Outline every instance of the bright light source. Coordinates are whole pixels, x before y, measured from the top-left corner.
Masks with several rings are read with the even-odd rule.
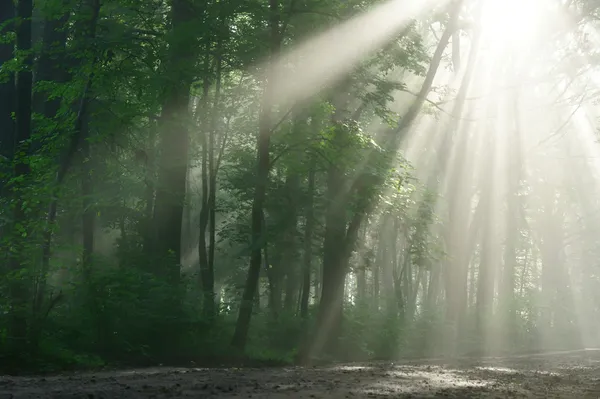
[[[547,0],[486,0],[482,12],[481,22],[485,41],[494,43],[502,43],[506,45],[521,47],[531,43],[540,29],[544,14],[547,9]]]

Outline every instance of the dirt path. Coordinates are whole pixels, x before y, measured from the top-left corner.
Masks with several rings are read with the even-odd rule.
[[[367,398],[530,398],[600,398],[600,349],[516,356],[511,358],[487,358],[479,361],[463,359],[451,365],[435,360],[401,363],[374,363],[339,365],[330,367],[267,369],[225,369],[163,368],[109,372],[73,374],[49,377],[0,377],[0,399],[51,398],[115,399],[120,398]]]

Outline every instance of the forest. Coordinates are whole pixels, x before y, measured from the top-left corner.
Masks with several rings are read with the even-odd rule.
[[[600,347],[600,247],[598,109],[600,81],[600,2],[583,0],[0,0],[0,370],[7,373],[34,373],[164,365],[288,366],[414,359],[507,356]]]

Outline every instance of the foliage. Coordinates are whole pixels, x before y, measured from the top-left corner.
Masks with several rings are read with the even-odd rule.
[[[471,26],[458,29],[469,46],[440,41],[444,31],[453,29],[453,10],[420,16],[311,98],[289,104],[269,98],[270,67],[318,33],[381,5],[377,1],[100,0],[47,0],[35,2],[32,45],[24,45],[14,2],[0,7],[0,362],[8,371],[43,370],[135,364],[291,363],[308,353],[327,360],[393,359],[397,357],[569,347],[596,341],[593,322],[586,330],[586,340],[579,337],[577,304],[590,319],[599,315],[597,221],[593,196],[580,194],[595,181],[587,164],[526,163],[521,157],[512,161],[506,187],[494,210],[487,196],[493,168],[474,164],[471,158],[489,161],[501,144],[475,146],[461,171],[459,144],[485,141],[456,121],[465,119],[459,110],[462,83],[428,78],[437,70],[435,46],[442,45],[441,69],[453,69],[456,55],[472,44]],[[562,67],[590,42],[576,26],[571,41],[556,45]],[[309,59],[285,59],[289,79],[300,78]],[[247,264],[254,245],[260,246],[261,262],[257,285]],[[250,327],[244,353],[231,347],[231,337],[242,327]],[[250,320],[240,316],[247,307],[241,295],[257,288]],[[417,149],[408,148],[407,131],[426,137]],[[455,12],[457,19],[472,19],[471,2]],[[490,325],[506,336],[500,345],[489,339]],[[439,134],[423,132],[417,116],[437,127]],[[263,155],[268,158],[266,187],[259,172]],[[328,339],[321,351],[311,339],[323,332]],[[546,159],[563,151],[554,144],[542,154]],[[22,133],[23,115],[31,113],[31,129]],[[30,70],[35,72],[30,91],[22,83]],[[517,154],[525,153],[519,139],[509,139]],[[339,321],[332,314],[336,297],[341,304]],[[262,220],[258,230],[252,214],[258,206]],[[484,278],[494,261],[498,267],[489,281]],[[481,132],[498,129],[481,122]],[[500,238],[495,223],[509,231]],[[268,137],[266,150],[257,143]],[[554,61],[541,64],[544,73]],[[491,221],[496,211],[504,219]],[[563,171],[575,169],[574,178]]]

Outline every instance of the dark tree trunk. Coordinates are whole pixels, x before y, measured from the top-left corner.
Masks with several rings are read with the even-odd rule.
[[[282,285],[283,281],[282,266],[282,254],[281,250],[277,250],[269,262],[265,264],[269,285],[269,309],[273,319],[278,319],[282,306],[282,295],[283,289]],[[265,250],[270,246],[267,242],[264,245]]]
[[[15,154],[26,154],[14,156],[14,175],[16,179],[23,179],[11,187],[14,200],[13,217],[13,226],[11,240],[14,251],[9,258],[9,271],[15,274],[10,278],[9,288],[10,314],[7,334],[10,349],[16,356],[16,360],[21,360],[27,354],[28,322],[28,292],[27,265],[25,257],[27,253],[26,240],[29,235],[25,206],[27,184],[30,168],[26,158],[30,154],[29,141],[31,133],[32,99],[32,86],[33,82],[32,69],[33,58],[30,52],[32,45],[32,20],[33,4],[32,0],[19,0],[17,4],[17,17],[19,21],[16,30],[16,51],[30,55],[25,57],[23,64],[17,73],[16,94],[16,122],[15,126],[16,142]]]
[[[499,205],[496,200],[494,183],[498,177],[493,174],[495,166],[495,148],[497,144],[492,136],[499,133],[492,132],[484,147],[489,150],[486,156],[487,164],[483,173],[481,185],[482,204],[479,205],[486,216],[481,237],[481,253],[479,265],[478,281],[476,303],[476,326],[480,345],[478,349],[484,353],[491,348],[491,324],[493,313],[493,304],[496,272],[499,265],[498,258],[500,254],[497,243],[499,238],[493,234],[499,221],[496,216]]]
[[[90,100],[90,91],[92,86],[93,76],[93,71],[88,77],[79,103],[73,131],[66,152],[60,161],[55,179],[53,190],[53,197],[50,202],[46,219],[46,225],[43,235],[41,269],[41,277],[34,302],[34,309],[39,312],[45,299],[45,295],[46,281],[45,277],[49,270],[49,266],[51,254],[52,236],[52,230],[56,218],[58,206],[57,191],[62,184],[70,169],[77,152],[86,138],[87,130],[85,126]],[[95,38],[100,9],[101,4],[99,0],[93,0],[91,7],[89,24],[84,31],[80,32],[84,41],[88,44]],[[94,58],[91,62],[91,66],[92,72],[98,59]]]
[[[216,241],[216,206],[218,163],[218,159],[215,158],[216,145],[215,140],[220,127],[217,122],[220,117],[220,111],[222,71],[222,58],[221,60],[222,44],[220,39],[217,41],[216,58],[216,68],[215,72],[216,76],[215,97],[212,124],[209,139],[209,152],[208,156],[209,178],[209,194],[208,198],[209,218],[209,222],[208,226],[209,232],[208,263],[208,278],[210,282],[208,289],[209,294],[211,298],[209,314],[215,315],[214,300],[214,272]],[[223,36],[219,34],[219,38]]]
[[[518,191],[520,186],[522,166],[522,155],[521,134],[519,100],[517,92],[513,105],[513,115],[515,123],[509,136],[509,144],[506,148],[509,162],[508,168],[507,197],[506,235],[504,255],[504,265],[499,293],[500,309],[503,319],[501,324],[505,326],[507,342],[515,342],[517,326],[515,302],[515,275],[517,263],[517,249],[520,226],[521,205]]]
[[[207,230],[211,217],[211,211],[210,194],[212,190],[209,177],[212,173],[212,162],[208,161],[214,159],[210,152],[214,151],[212,139],[213,135],[212,124],[204,124],[204,130],[202,134],[201,175],[201,190],[202,190],[199,220],[199,240],[198,244],[201,287],[203,292],[203,310],[206,316],[211,318],[214,314],[214,274],[212,271],[209,257],[210,243],[207,248]],[[210,82],[207,74],[203,81],[203,94],[200,112],[205,120],[208,119],[209,109],[209,96]],[[211,36],[207,34],[204,62],[204,66],[207,71],[211,70],[210,62],[211,40]]]
[[[366,271],[370,269],[370,261],[369,254],[367,250],[367,227],[363,227],[363,233],[361,238],[362,242],[361,242],[360,246],[362,250],[362,262],[358,265],[358,269],[356,271],[356,278],[357,282],[356,291],[356,303],[361,305],[366,303],[367,282],[366,281]]]
[[[323,271],[320,302],[312,353],[320,353],[324,348],[336,352],[336,342],[341,330],[344,288],[346,273],[343,262],[343,254],[346,236],[345,207],[338,203],[330,204],[326,217],[326,222],[324,242]],[[335,201],[340,189],[339,184],[345,180],[338,172],[330,169],[328,179],[328,201]],[[332,169],[338,168],[332,165]]]
[[[15,141],[14,121],[12,115],[15,110],[15,99],[16,93],[15,78],[14,73],[10,72],[2,71],[2,67],[13,58],[14,43],[0,43],[0,70],[5,75],[4,80],[0,81],[0,168],[4,171],[8,171],[14,153]],[[0,4],[0,26],[4,26],[4,29],[0,30],[1,35],[13,29],[13,24],[8,23],[15,18],[15,7],[13,1],[2,1]],[[6,182],[3,177],[0,181],[0,195],[3,194]]]
[[[144,253],[148,253],[152,245],[154,239],[152,223],[153,221],[154,203],[155,199],[155,182],[156,178],[154,169],[156,156],[156,126],[152,126],[150,131],[149,144],[145,151],[144,157],[144,202],[145,202],[143,223],[141,223],[141,229],[140,234],[143,238],[143,243]]]
[[[440,159],[441,163],[437,170],[445,170],[450,158],[449,149],[453,147],[452,141],[456,141],[456,152],[453,172],[448,183],[449,195],[449,225],[445,232],[445,238],[448,257],[444,278],[446,297],[446,325],[449,330],[444,336],[446,340],[445,347],[450,355],[455,355],[461,328],[465,328],[464,318],[466,314],[466,310],[468,295],[467,289],[468,261],[470,255],[467,248],[468,224],[468,217],[470,210],[470,187],[466,186],[469,178],[465,176],[465,171],[470,170],[466,159],[469,152],[468,148],[470,144],[468,126],[463,127],[460,123],[467,95],[469,91],[478,54],[479,34],[476,33],[467,62],[465,73],[457,97],[456,102],[451,113],[453,117],[451,126],[444,138],[442,146],[444,151]]]
[[[94,246],[95,212],[93,208],[93,175],[94,171],[93,166],[93,158],[88,137],[85,137],[81,145],[82,165],[81,182],[82,204],[83,209],[82,218],[82,227],[83,249],[82,263],[84,275],[89,281],[92,258],[94,251]],[[87,136],[88,128],[87,123],[84,123],[84,136]]]
[[[346,212],[349,194],[346,173],[339,165],[331,163],[327,170],[326,194],[327,208],[325,218],[325,227],[323,247],[323,270],[320,300],[312,346],[307,354],[303,355],[305,362],[316,353],[321,353],[325,347],[334,354],[336,352],[337,338],[341,332],[344,291],[346,272],[343,261],[346,242],[346,229],[347,225]],[[342,93],[337,101],[336,110],[332,118],[335,131],[332,144],[335,148],[344,142],[344,138],[348,134],[347,127],[342,123],[344,119],[343,114],[346,110],[348,99],[347,93]]]
[[[308,316],[308,308],[311,284],[312,257],[313,253],[312,248],[313,243],[312,242],[314,218],[314,211],[313,207],[315,186],[315,169],[316,167],[314,157],[311,161],[308,177],[307,197],[305,223],[304,240],[303,278],[302,293],[300,309],[301,317],[306,319]]]
[[[194,37],[191,36],[189,25],[196,12],[190,0],[171,0],[171,10],[172,32],[165,72],[172,78],[165,84],[160,125],[159,147],[161,151],[159,162],[154,213],[154,250],[156,254],[156,272],[175,285],[179,284],[180,272],[182,227],[188,163],[189,135],[187,126],[190,91],[193,75],[190,69],[194,62],[196,47]],[[165,259],[169,259],[174,263],[169,263],[165,271],[164,264]]]
[[[299,194],[299,188],[300,180],[298,175],[294,172],[289,172],[286,181],[287,203],[288,211],[286,216],[285,249],[284,261],[286,278],[286,283],[284,303],[284,310],[287,312],[293,312],[297,301],[297,294],[300,280],[299,279],[297,256],[297,241],[296,237],[297,233],[298,214],[297,209],[297,198]]]
[[[280,21],[279,0],[269,0],[269,6],[270,50],[271,62],[263,96],[262,107],[259,119],[259,129],[257,141],[257,161],[256,182],[253,201],[251,229],[252,231],[250,264],[234,335],[232,341],[232,345],[241,351],[245,350],[252,312],[252,300],[255,294],[260,274],[262,245],[264,235],[262,219],[270,166],[269,154],[270,146],[270,138],[273,124],[272,117],[273,100],[272,95],[275,84],[271,66],[274,65],[276,55],[279,51],[281,41],[280,34]]]
[[[301,355],[301,360],[306,363],[315,353],[321,353],[326,347],[328,352],[339,355],[338,340],[342,330],[344,294],[346,277],[349,266],[349,261],[357,240],[360,227],[365,216],[369,210],[367,204],[361,204],[348,224],[346,217],[348,198],[346,179],[341,169],[334,165],[330,165],[327,181],[327,197],[328,205],[325,223],[325,234],[323,246],[323,271],[321,296],[312,345],[309,350]],[[361,190],[366,187],[359,183],[355,186],[358,197],[366,198],[366,194]],[[342,140],[345,133],[345,126],[337,126],[337,129],[342,129],[337,139]]]
[[[381,281],[380,274],[380,266],[377,260],[372,264],[372,304],[374,312],[379,312],[380,308],[380,279]],[[382,243],[378,243],[378,250],[379,252],[379,247]]]

